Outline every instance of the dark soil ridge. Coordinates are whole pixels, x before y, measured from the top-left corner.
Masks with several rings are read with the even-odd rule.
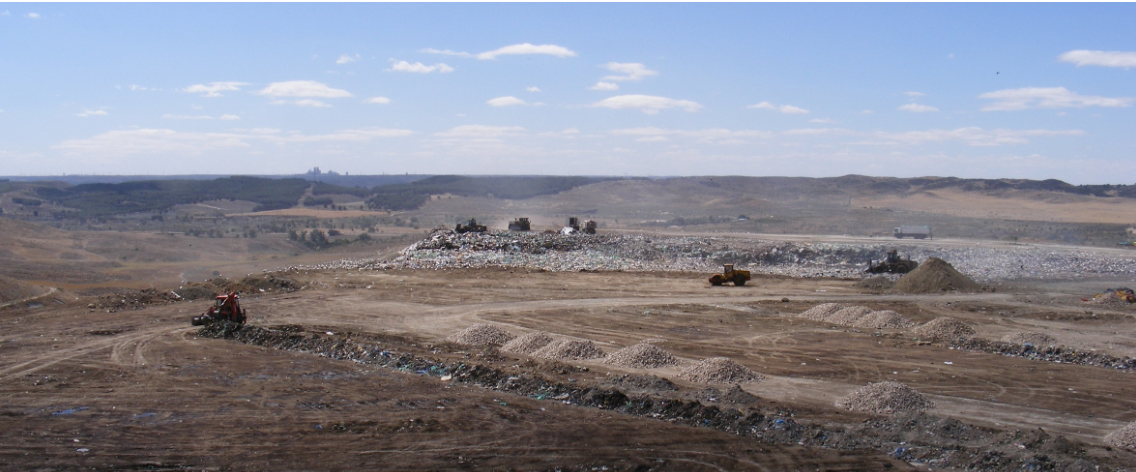
[[[769,443],[846,450],[873,450],[910,463],[977,471],[1004,472],[1025,470],[1082,472],[1115,470],[1108,465],[1091,462],[1085,450],[1099,447],[1052,436],[1042,430],[1003,432],[966,424],[957,420],[916,412],[874,418],[855,425],[809,424],[793,420],[793,411],[765,412],[751,408],[747,412],[704,405],[699,402],[645,395],[628,396],[620,390],[562,384],[527,374],[514,374],[483,365],[439,360],[382,349],[377,340],[361,334],[346,333],[333,337],[311,332],[300,326],[289,325],[270,328],[216,322],[202,328],[197,333],[203,337],[233,340],[247,344],[314,354],[338,360],[347,360],[431,377],[443,377],[493,390],[580,406],[597,408],[689,426],[710,428]],[[1090,459],[1110,459],[1101,453]]]
[[[1058,346],[1049,346],[1043,347],[973,338],[964,340],[956,340],[950,344],[953,348],[971,351],[976,351],[999,355],[1021,357],[1033,360],[1069,364],[1109,368],[1128,371],[1136,370],[1136,358],[1128,357],[1117,357],[1099,353]]]

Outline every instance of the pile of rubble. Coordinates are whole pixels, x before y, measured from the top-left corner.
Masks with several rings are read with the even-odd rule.
[[[956,319],[948,317],[940,317],[913,329],[913,333],[922,339],[934,341],[952,341],[969,338],[975,335],[975,330],[968,325]]]
[[[1060,345],[1059,341],[1054,337],[1044,333],[1032,332],[1019,332],[1006,335],[1001,340],[1006,343],[1026,345],[1027,344],[1037,347],[1052,347]]]
[[[798,317],[814,321],[818,321],[864,329],[904,329],[916,326],[914,322],[891,310],[876,311],[862,306],[848,306],[837,303],[825,303],[814,307],[799,314]]]
[[[898,382],[884,381],[886,382],[872,383],[856,390],[836,402],[836,406],[844,409],[879,414],[889,414],[910,411],[920,411],[934,407],[933,403],[925,398],[918,392],[906,385]]]
[[[596,359],[605,357],[607,354],[590,340],[560,340],[552,342],[540,349],[533,352],[532,356],[543,359],[563,361]]]
[[[679,360],[665,350],[649,343],[640,343],[616,351],[609,356],[605,361],[606,363],[623,367],[647,369],[663,367],[678,364]]]
[[[722,357],[715,357],[706,359],[682,370],[678,375],[678,377],[691,382],[713,384],[735,384],[745,382],[762,380],[764,377],[754,372],[748,368],[728,358]]]
[[[723,263],[731,263],[759,274],[776,274],[800,277],[829,277],[868,278],[863,268],[869,259],[878,258],[888,247],[895,247],[918,261],[933,257],[949,261],[959,270],[980,281],[1032,278],[1079,278],[1089,276],[1127,275],[1136,272],[1136,257],[1117,257],[1093,251],[1035,246],[970,247],[924,242],[918,245],[828,243],[703,236],[693,237],[629,234],[571,235],[528,233],[457,233],[447,230],[440,230],[406,248],[394,260],[350,259],[312,266],[281,268],[279,272],[300,271],[314,269],[425,269],[519,267],[557,271],[602,270],[717,272]]]
[[[916,323],[891,310],[882,310],[878,311],[874,311],[857,320],[853,323],[853,327],[865,329],[905,329],[913,327]]]
[[[898,279],[890,291],[902,293],[918,293],[959,292],[976,292],[982,289],[981,285],[957,270],[949,263],[939,258],[932,257],[907,274]]]
[[[845,305],[838,303],[825,303],[813,307],[799,314],[798,316],[805,319],[813,321],[825,321],[828,317],[837,312],[847,307]]]
[[[487,324],[476,324],[451,335],[445,340],[458,344],[473,346],[500,346],[514,339],[513,335],[495,326]]]
[[[1105,436],[1104,440],[1105,444],[1113,447],[1125,449],[1136,450],[1136,422],[1133,422]]]
[[[167,291],[160,291],[153,289],[145,289],[140,291],[132,291],[104,294],[88,304],[87,308],[91,310],[97,309],[104,310],[108,313],[129,310],[141,310],[150,305],[174,303],[185,300],[176,293]]]
[[[956,349],[972,351],[979,351],[999,355],[1022,357],[1027,359],[1058,363],[1100,367],[1128,370],[1136,369],[1136,358],[1128,357],[1119,357],[1097,352],[1081,350],[1064,346],[1050,346],[1027,344],[1022,344],[973,338],[955,340],[949,344]]]
[[[873,311],[872,309],[861,306],[849,306],[837,311],[825,318],[825,321],[834,324],[846,326],[852,326],[855,322]]]
[[[553,342],[553,338],[548,333],[541,331],[536,331],[525,334],[505,343],[501,347],[501,351],[505,352],[528,355],[533,353]]]

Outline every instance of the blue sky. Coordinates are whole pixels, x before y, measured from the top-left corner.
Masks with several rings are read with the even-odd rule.
[[[0,149],[0,175],[246,173],[297,174],[313,166],[355,174],[405,173],[640,175],[866,175],[1055,178],[1075,183],[1136,183],[1136,45],[1134,4],[0,4]]]

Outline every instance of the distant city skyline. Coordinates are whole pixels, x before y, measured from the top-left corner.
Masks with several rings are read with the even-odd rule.
[[[855,173],[875,176],[1058,179],[1077,184],[1136,183],[1136,37],[1130,33],[1134,4],[128,4],[0,3],[0,85],[0,175],[125,174],[302,174],[315,167],[343,174],[712,175],[829,177]]]

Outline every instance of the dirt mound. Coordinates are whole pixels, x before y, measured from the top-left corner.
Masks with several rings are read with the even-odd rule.
[[[448,341],[460,344],[474,346],[499,346],[508,342],[514,338],[514,336],[503,330],[495,326],[487,324],[475,324],[452,335],[446,338]]]
[[[903,293],[933,293],[950,291],[967,292],[976,292],[981,290],[981,285],[956,270],[953,266],[939,258],[931,257],[914,270],[900,278],[895,284],[892,291]]]
[[[975,330],[968,325],[956,319],[947,317],[940,317],[913,329],[913,333],[921,338],[940,341],[951,341],[961,339],[969,338],[974,336]]]
[[[854,283],[854,287],[865,289],[872,292],[881,292],[889,290],[895,286],[895,282],[883,276],[876,276],[867,279],[863,279]]]
[[[601,358],[605,356],[605,352],[589,340],[561,340],[555,341],[531,354],[535,357],[553,360],[583,360]]]
[[[828,317],[834,313],[845,308],[845,305],[838,303],[825,303],[814,307],[799,314],[798,317],[814,321],[823,321]]]
[[[621,349],[611,354],[605,361],[606,363],[624,367],[635,368],[656,368],[678,364],[678,359],[666,351],[652,344],[646,343],[640,343],[635,345]]]
[[[1017,332],[1004,336],[1001,341],[1015,344],[1029,344],[1036,347],[1048,347],[1057,346],[1060,344],[1057,339],[1045,333],[1031,332]]]
[[[188,282],[184,284],[175,291],[178,295],[188,300],[210,299],[218,295],[234,292],[245,294],[252,294],[266,292],[291,292],[301,289],[300,284],[291,279],[273,274],[267,274],[263,276],[248,276],[238,281],[234,281],[221,277],[209,279],[204,282]]]
[[[909,411],[921,411],[934,406],[933,402],[926,399],[918,392],[904,384],[896,382],[884,381],[886,382],[873,383],[856,390],[847,396],[840,399],[836,402],[836,406],[850,410],[881,414],[888,414]]]
[[[851,326],[860,319],[872,312],[873,310],[869,308],[861,306],[848,306],[831,314],[830,316],[826,317],[825,321],[834,324],[847,326]]]
[[[531,354],[551,343],[553,339],[548,333],[541,331],[527,333],[502,345],[501,351],[505,352],[521,354]]]
[[[916,323],[889,309],[880,311],[874,311],[856,320],[852,325],[853,327],[867,329],[904,329],[913,327]]]
[[[1136,450],[1136,422],[1134,422],[1112,432],[1105,436],[1104,441],[1106,445],[1118,448]]]
[[[101,295],[94,301],[88,304],[89,309],[105,310],[109,313],[128,310],[140,310],[150,305],[174,303],[186,300],[172,291],[160,291],[153,289],[146,289],[139,291],[127,291],[117,292]]]
[[[0,303],[32,297],[43,292],[43,291],[21,283],[8,277],[0,276]]]
[[[723,384],[734,384],[743,382],[763,380],[763,377],[744,366],[728,358],[722,357],[715,357],[706,359],[685,369],[678,374],[679,378],[698,383]]]

